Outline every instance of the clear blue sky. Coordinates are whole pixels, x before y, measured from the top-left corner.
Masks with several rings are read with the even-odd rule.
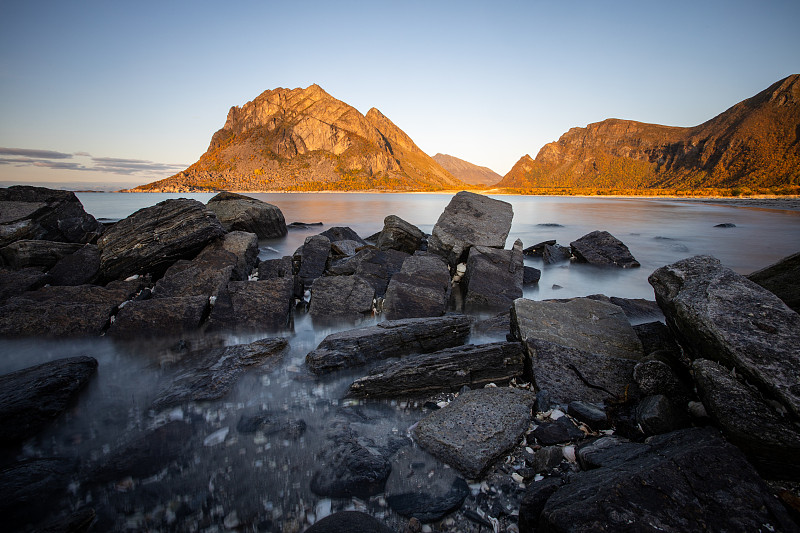
[[[131,186],[163,178],[193,163],[205,151],[213,133],[224,124],[228,109],[275,87],[305,87],[313,83],[364,113],[373,105],[396,123],[429,155],[444,152],[505,174],[523,154],[533,155],[570,128],[612,117],[681,126],[697,125],[788,75],[800,72],[800,1],[636,1],[420,2],[314,2],[50,1],[29,0],[0,3],[0,182],[98,182]]]

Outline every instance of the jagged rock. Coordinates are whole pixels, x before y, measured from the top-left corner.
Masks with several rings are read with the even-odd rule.
[[[376,244],[377,248],[381,250],[387,250],[392,249],[412,254],[419,249],[422,243],[425,238],[425,234],[415,226],[395,215],[389,215],[384,220],[384,226],[377,239]]]
[[[611,297],[601,294],[588,295],[587,298],[602,301],[616,305],[620,307],[628,318],[630,320],[655,319],[663,317],[663,313],[655,300],[621,298],[619,297]]]
[[[211,242],[198,254],[195,260],[200,262],[215,263],[222,265],[231,261],[231,254],[233,258],[233,271],[231,280],[236,281],[246,281],[258,262],[258,237],[254,233],[242,231],[230,231],[220,239]]]
[[[535,473],[548,473],[560,465],[564,458],[562,447],[558,446],[544,446],[534,451],[533,456],[528,455],[526,450],[526,461]]]
[[[442,316],[446,311],[451,289],[450,276],[447,265],[438,256],[425,254],[410,256],[404,261],[400,271],[392,275],[385,294],[384,309],[387,319],[392,320],[407,318]]]
[[[376,296],[383,296],[386,294],[390,281],[395,274],[401,270],[404,263],[410,257],[406,253],[395,250],[378,251],[374,250],[365,250],[357,255],[364,253],[361,259],[355,266],[354,273],[363,279],[367,280],[375,289]]]
[[[8,299],[39,288],[49,282],[49,277],[39,269],[33,268],[29,268],[18,270],[10,270],[0,268],[0,304]]]
[[[477,334],[491,336],[495,336],[499,335],[505,338],[511,333],[510,320],[510,311],[505,311],[494,316],[475,322],[472,333]]]
[[[85,211],[82,205],[73,192],[28,186],[13,186],[6,188],[0,188],[0,248],[22,239],[30,239],[79,243],[93,243],[105,228]]]
[[[360,243],[362,246],[367,244],[356,232],[349,227],[332,227],[320,233],[320,235],[328,238],[331,243],[338,241],[354,241]]]
[[[331,255],[337,257],[351,257],[355,255],[360,248],[365,245],[361,242],[353,240],[340,240],[336,241],[331,241]]]
[[[355,275],[350,276],[336,276],[320,277],[314,280],[311,290],[311,296],[309,312],[315,321],[330,319],[356,319],[363,318],[372,312],[375,293],[374,288],[366,281]]]
[[[506,239],[510,231],[513,214],[512,204],[462,190],[454,196],[437,221],[428,240],[428,250],[445,258],[451,268],[464,261],[471,246],[478,246],[504,248]]]
[[[208,401],[223,398],[230,391],[247,368],[257,366],[263,371],[267,371],[275,367],[288,345],[288,341],[283,338],[267,338],[252,343],[216,348],[186,357],[191,363],[190,367],[180,371],[168,386],[159,393],[153,403],[154,408],[159,409],[172,405],[192,401]]]
[[[225,191],[214,196],[207,203],[207,208],[215,213],[218,219],[226,231],[241,231],[255,233],[259,238],[266,239],[281,237],[288,233],[283,214],[278,207],[251,197]]]
[[[217,297],[226,287],[232,276],[234,268],[230,261],[216,262],[179,260],[169,267],[162,277],[156,284],[152,292],[155,299],[173,298],[180,298],[186,296],[192,296]],[[231,259],[234,257],[229,254]]]
[[[465,307],[466,311],[474,311],[490,309],[496,310],[509,308],[514,300],[522,296],[523,272],[523,264],[522,245],[521,241],[517,239],[512,250],[502,250],[480,246],[474,246],[470,248],[463,283],[466,288]]]
[[[331,246],[330,241],[326,236],[320,235],[315,235],[305,239],[304,243],[295,255],[300,255],[300,264],[298,275],[306,288],[310,287],[315,279],[322,276],[325,270],[330,252]]]
[[[275,435],[279,435],[287,439],[295,440],[301,437],[305,433],[307,426],[305,420],[290,418],[284,415],[272,412],[261,412],[251,415],[243,415],[237,425],[237,430],[241,433],[254,433],[259,431],[266,436]]]
[[[763,400],[757,392],[739,381],[725,368],[711,360],[699,359],[694,361],[692,367],[699,394],[709,414],[720,428],[727,439],[745,452],[760,471],[771,477],[794,479],[800,474],[800,432],[791,421],[775,412],[773,407]]]
[[[104,278],[110,280],[128,277],[135,274],[152,273],[157,279],[173,263],[180,259],[191,259],[212,240],[223,235],[225,231],[214,214],[198,201],[181,198],[166,200],[151,207],[142,209],[115,224],[97,241],[101,254],[101,271]]]
[[[418,423],[412,431],[416,442],[434,456],[457,469],[469,478],[478,478],[489,468],[491,464],[516,444],[529,426],[536,397],[532,392],[509,388],[487,388],[463,392],[445,408],[432,413]]]
[[[659,321],[645,323],[634,325],[633,328],[642,343],[644,355],[649,355],[656,351],[663,352],[680,352],[680,348],[675,341],[674,335],[664,323]]]
[[[397,362],[377,368],[368,375],[357,380],[350,386],[348,397],[385,397],[418,396],[444,391],[449,392],[457,392],[465,385],[472,387],[481,387],[489,383],[505,384],[515,377],[522,376],[524,369],[524,354],[520,343],[499,342],[487,344],[459,346],[431,353],[408,356]]]
[[[737,226],[733,223],[722,223],[714,225],[715,228],[733,228]]]
[[[0,256],[5,265],[15,270],[30,267],[35,267],[46,270],[54,266],[58,261],[80,249],[83,245],[79,243],[73,243],[36,240],[18,240],[0,249]]]
[[[370,362],[417,353],[428,353],[463,344],[468,336],[470,329],[470,319],[463,315],[447,315],[442,317],[409,319],[386,321],[373,326],[344,331],[328,335],[317,348],[306,356],[306,363],[310,371],[316,374],[322,374],[350,367],[361,366]]]
[[[263,281],[264,280],[276,278],[291,278],[293,274],[292,256],[285,256],[279,259],[262,260],[258,265],[258,279]]]
[[[536,523],[536,531],[615,531],[637,529],[658,529],[664,531],[692,531],[712,528],[716,531],[747,531],[770,530],[797,531],[797,527],[739,450],[723,441],[715,430],[694,428],[657,436],[640,445],[645,451],[633,459],[625,449],[617,461],[607,460],[605,468],[597,468],[572,477],[571,482],[559,488],[548,500]]]
[[[386,499],[390,508],[402,516],[409,518],[413,517],[424,523],[437,521],[460,508],[470,492],[469,487],[464,479],[429,455],[416,448],[407,447],[399,451],[392,459],[392,471],[386,483]]]
[[[290,278],[275,278],[263,281],[233,281],[228,283],[226,290],[221,291],[211,311],[209,328],[214,330],[271,331],[285,330],[291,323],[291,312],[294,301],[294,281]]]
[[[209,302],[208,296],[200,295],[192,296],[176,296],[133,301],[127,302],[118,312],[108,331],[109,336],[121,338],[133,338],[178,335],[197,330],[207,313]]]
[[[632,442],[624,438],[617,436],[606,436],[600,438],[580,447],[577,452],[577,460],[582,470],[589,470],[606,466],[612,466],[617,463],[629,461],[649,452],[649,448],[639,443]]]
[[[107,325],[112,314],[117,307],[143,288],[143,284],[138,281],[112,283],[105,287],[89,285],[71,286],[54,286],[44,287],[35,291],[29,291],[8,300],[0,308],[0,335],[9,336],[28,336],[67,337],[93,335],[100,335]]]
[[[669,364],[659,359],[651,359],[638,362],[634,368],[633,377],[642,395],[646,396],[657,395],[665,395],[674,407],[685,407],[689,401],[690,395],[688,390],[681,382]]]
[[[766,393],[783,403],[796,416],[800,416],[800,387],[796,378],[800,373],[800,358],[797,348],[800,343],[800,315],[790,309],[775,295],[744,277],[721,265],[717,259],[709,256],[695,256],[658,269],[648,279],[654,288],[656,299],[663,310],[670,328],[683,340],[682,344],[692,358],[705,358],[718,361],[737,370]]]
[[[557,477],[549,477],[538,483],[531,484],[527,489],[522,501],[520,505],[518,523],[520,533],[534,533],[536,530],[536,525],[547,501],[558,489],[563,483],[561,479]]]
[[[65,410],[87,383],[97,370],[98,363],[96,359],[84,356],[60,359],[26,368],[0,376],[0,447],[16,444],[37,433]]]
[[[77,285],[88,284],[94,282],[99,274],[100,264],[100,253],[98,247],[92,244],[86,244],[72,254],[64,256],[48,271],[49,282],[53,285]]]
[[[640,359],[642,355],[642,345],[621,308],[612,304],[585,298],[576,298],[565,301],[534,301],[521,298],[514,301],[511,311],[512,329],[518,339],[523,340],[534,338],[597,354],[623,358]]]
[[[44,458],[26,459],[3,467],[0,471],[0,511],[3,517],[3,527],[9,531],[26,531],[52,513],[55,503],[65,496],[71,478],[74,474],[75,461],[65,458]]]
[[[331,444],[323,449],[319,461],[322,467],[314,473],[311,482],[311,490],[317,495],[341,498],[357,497],[364,498],[383,492],[385,484],[391,472],[391,463],[369,438],[359,438],[350,431],[345,431],[333,436]]]
[[[541,276],[541,271],[535,268],[527,266],[523,266],[523,285],[527,285],[536,283],[540,280]]]
[[[543,446],[550,446],[569,442],[581,439],[585,437],[584,433],[578,429],[570,419],[566,417],[561,417],[554,421],[547,421],[540,424],[533,430],[533,435],[538,443]]]
[[[594,231],[570,243],[572,253],[579,261],[602,266],[614,266],[624,268],[640,267],[640,263],[633,257],[626,245],[606,231]]]
[[[608,429],[612,426],[604,409],[594,404],[583,401],[574,401],[569,403],[568,408],[568,414],[574,418],[584,423],[594,430]]]
[[[758,271],[752,273],[747,276],[750,280],[758,284],[771,292],[777,296],[792,309],[800,314],[800,252],[799,252],[782,259],[776,263]]]
[[[644,434],[648,436],[670,432],[687,425],[688,419],[685,414],[678,411],[673,407],[672,403],[666,396],[658,394],[645,397],[640,402],[636,411],[636,415],[638,423]]]
[[[624,398],[628,387],[633,379],[632,375],[636,360],[590,352],[553,343],[542,339],[531,338],[524,343],[531,360],[533,378],[537,388],[549,391],[553,401],[557,403],[566,403],[581,400],[595,403]]]
[[[316,522],[305,531],[305,533],[392,533],[392,530],[377,519],[363,512],[355,511],[341,511],[330,515]]]
[[[528,247],[523,250],[523,255],[531,257],[538,257],[543,255],[544,249],[547,244],[551,246],[556,244],[556,240],[547,240]]]
[[[571,260],[572,256],[572,252],[569,248],[554,243],[552,244],[544,244],[542,254],[544,264],[555,264]]]

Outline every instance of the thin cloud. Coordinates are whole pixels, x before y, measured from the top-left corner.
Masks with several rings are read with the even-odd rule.
[[[147,160],[105,157],[93,157],[87,152],[76,152],[72,154],[48,150],[8,148],[0,147],[0,165],[29,166],[44,168],[90,172],[100,172],[124,175],[138,175],[150,178],[154,175],[161,174],[171,175],[183,170],[189,165],[160,163]],[[88,163],[78,162],[68,162],[62,160],[72,158],[78,156],[90,158]]]
[[[72,158],[72,154],[48,150],[26,149],[0,147],[0,155],[5,155],[18,156],[41,159],[67,159]]]

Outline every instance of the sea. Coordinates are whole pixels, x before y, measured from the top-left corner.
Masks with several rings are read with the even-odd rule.
[[[314,325],[308,316],[297,314],[291,331],[224,336],[216,342],[231,345],[282,334],[289,340],[290,349],[277,369],[267,373],[248,372],[224,400],[194,403],[158,411],[150,407],[154,398],[187,364],[177,347],[183,339],[141,339],[123,342],[104,337],[87,339],[0,339],[0,374],[55,359],[86,354],[99,360],[99,371],[73,407],[41,434],[27,441],[15,459],[58,456],[74,458],[79,465],[62,495],[53,499],[51,509],[60,514],[88,505],[98,512],[97,530],[220,531],[227,528],[254,531],[300,531],[334,510],[361,509],[401,530],[406,521],[387,506],[385,495],[363,498],[332,498],[315,495],[310,489],[312,478],[327,467],[323,452],[331,446],[330,433],[345,423],[358,434],[359,440],[379,446],[392,437],[403,437],[426,412],[419,403],[404,401],[357,402],[343,399],[348,385],[361,374],[357,371],[314,380],[304,369],[304,358],[326,335],[353,325]],[[597,294],[627,298],[655,299],[646,278],[657,268],[693,255],[710,254],[738,273],[748,274],[800,250],[800,211],[732,206],[662,198],[500,196],[493,197],[513,204],[514,217],[506,247],[519,238],[525,247],[552,239],[565,246],[593,230],[606,230],[625,243],[642,266],[634,269],[606,269],[584,264],[543,264],[541,259],[525,257],[525,264],[542,270],[540,283],[524,288],[525,299],[569,298]],[[261,260],[291,255],[308,237],[333,226],[349,226],[364,238],[381,230],[385,216],[397,215],[429,234],[452,194],[266,193],[248,195],[280,207],[287,222],[323,223],[292,230],[283,238],[259,241]],[[191,434],[181,452],[144,478],[133,476],[98,485],[88,482],[85,473],[171,421],[182,421],[191,425]],[[115,221],[168,198],[189,197],[205,203],[213,194],[76,193],[88,213],[103,221]],[[244,414],[267,413],[278,419],[304,422],[303,435],[239,433],[237,423]],[[412,451],[437,469],[448,469],[411,444]],[[473,344],[502,340],[502,336],[489,334],[471,337]],[[363,326],[381,320],[380,316],[367,320]],[[480,484],[471,484],[473,493],[480,492]]]

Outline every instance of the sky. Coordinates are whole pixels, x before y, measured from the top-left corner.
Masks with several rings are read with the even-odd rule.
[[[503,1],[306,2],[100,1],[24,1],[0,2],[0,183],[65,184],[71,188],[117,189],[155,181],[185,169],[204,153],[214,132],[223,126],[230,106],[242,105],[268,89],[306,87],[316,82],[331,95],[365,113],[374,106],[408,134],[427,154],[447,153],[504,174],[525,154],[535,155],[544,144],[557,140],[567,129],[613,117],[676,126],[698,125],[792,73],[800,73],[800,0],[628,2],[560,0],[515,2]]]

